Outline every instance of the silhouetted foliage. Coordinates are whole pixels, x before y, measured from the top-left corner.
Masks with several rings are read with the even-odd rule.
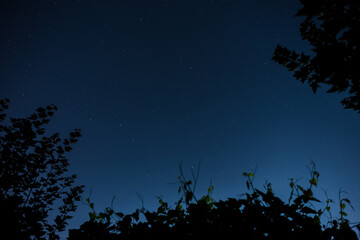
[[[141,208],[130,214],[126,215],[108,208],[103,212],[97,213],[94,208],[94,204],[87,200],[92,210],[89,214],[91,218],[78,229],[69,231],[69,240],[97,240],[164,239],[259,239],[316,240],[354,240],[358,239],[355,232],[351,228],[349,222],[346,218],[345,207],[351,203],[348,199],[340,199],[341,210],[339,219],[330,219],[328,225],[322,225],[320,221],[321,216],[330,212],[330,204],[334,201],[327,199],[325,206],[317,210],[312,204],[320,201],[314,197],[312,189],[317,186],[319,174],[313,164],[308,188],[303,187],[291,179],[290,184],[291,192],[289,200],[285,202],[274,195],[271,184],[266,184],[264,191],[257,189],[253,184],[254,173],[242,173],[247,179],[246,186],[249,191],[238,198],[229,198],[224,201],[215,201],[211,196],[213,185],[209,187],[207,194],[198,200],[195,198],[192,186],[196,183],[198,177],[194,177],[195,183],[186,180],[181,171],[179,191],[184,195],[171,207],[160,198],[158,210],[153,212]],[[140,222],[140,213],[147,219]]]
[[[69,164],[64,154],[72,150],[71,145],[76,142],[80,136],[80,131],[76,129],[70,133],[69,138],[61,139],[58,132],[46,137],[44,127],[50,120],[57,108],[53,105],[37,109],[35,113],[26,118],[7,118],[5,111],[8,107],[9,100],[0,100],[0,211],[2,215],[0,224],[1,230],[1,238],[16,239],[59,239],[58,232],[64,231],[71,212],[76,210],[75,202],[80,200],[80,195],[83,191],[83,186],[72,186],[77,175],[66,176]],[[49,214],[56,205],[58,209],[52,222],[48,218]],[[63,200],[58,204],[57,200]]]
[[[276,62],[284,66],[290,71],[294,73],[294,77],[304,83],[306,80],[314,92],[319,88],[320,84],[325,84],[330,86],[327,92],[343,92],[348,91],[349,96],[345,98],[341,101],[345,108],[351,109],[360,112],[360,51],[359,47],[360,41],[360,1],[352,0],[300,0],[303,6],[295,15],[305,17],[300,27],[300,32],[303,40],[307,40],[312,47],[313,54],[309,55],[292,51],[285,47],[278,45],[275,50],[272,59]]]

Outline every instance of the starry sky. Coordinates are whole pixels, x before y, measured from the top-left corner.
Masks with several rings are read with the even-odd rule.
[[[127,214],[142,206],[137,194],[142,194],[145,208],[156,209],[158,196],[171,203],[179,199],[177,180],[181,161],[186,177],[191,178],[191,169],[195,171],[201,161],[199,179],[196,194],[205,194],[211,180],[215,188],[213,194],[214,200],[235,197],[246,190],[245,180],[240,173],[256,169],[255,185],[261,187],[266,180],[270,181],[277,195],[286,199],[289,195],[289,177],[304,178],[299,182],[306,185],[309,174],[306,166],[314,161],[320,173],[319,185],[328,190],[328,196],[338,202],[338,191],[341,187],[349,193],[346,197],[350,198],[356,211],[347,210],[351,221],[359,221],[360,193],[358,185],[360,165],[360,114],[343,108],[339,103],[344,95],[325,93],[325,86],[315,95],[310,88],[295,80],[285,68],[271,61],[272,52],[278,43],[293,49],[309,52],[310,47],[301,38],[298,31],[302,18],[293,17],[301,4],[296,0],[251,0],[233,1],[147,0],[27,1],[5,0],[0,2],[0,98],[10,98],[9,116],[17,117],[29,115],[38,107],[54,103],[59,109],[48,128],[49,132],[66,133],[75,128],[81,128],[83,136],[68,156],[71,165],[70,172],[78,175],[78,183],[86,185],[84,198],[90,196],[96,208],[100,210],[110,205],[114,195],[113,207]],[[70,225],[72,229],[88,219],[89,208],[81,203]],[[319,187],[319,197],[324,195]]]

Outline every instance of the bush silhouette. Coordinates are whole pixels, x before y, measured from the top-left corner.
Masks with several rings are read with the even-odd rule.
[[[340,199],[341,210],[339,219],[329,219],[329,223],[325,225],[320,223],[320,217],[327,212],[330,212],[330,204],[333,200],[327,199],[325,208],[316,209],[312,203],[320,201],[314,197],[312,189],[317,186],[319,174],[313,165],[309,182],[309,187],[304,188],[291,179],[290,183],[291,193],[287,203],[275,196],[270,184],[266,184],[264,191],[257,189],[253,184],[254,173],[242,173],[247,179],[246,183],[248,191],[238,199],[230,198],[226,200],[214,201],[211,196],[214,187],[209,187],[208,194],[197,200],[194,195],[192,182],[186,180],[181,173],[180,178],[180,190],[183,196],[171,207],[159,197],[158,211],[148,211],[143,208],[137,209],[134,213],[126,215],[108,208],[103,212],[97,213],[94,209],[94,204],[87,200],[92,210],[89,214],[91,218],[78,229],[69,230],[69,240],[86,240],[115,239],[119,240],[142,239],[281,239],[296,240],[305,239],[328,240],[332,239],[339,240],[353,240],[358,239],[349,222],[346,218],[345,207],[351,203],[348,199]],[[145,221],[138,220],[141,213],[145,217]]]
[[[76,142],[81,135],[78,129],[70,133],[69,138],[61,139],[58,133],[46,136],[44,127],[50,120],[57,108],[53,105],[37,109],[35,113],[26,118],[7,118],[5,111],[8,107],[9,100],[0,100],[0,211],[2,215],[0,224],[2,239],[59,239],[58,232],[64,231],[71,212],[76,210],[75,202],[80,200],[80,195],[83,191],[83,186],[72,186],[76,176],[65,176],[69,164],[63,153],[72,150],[71,145]],[[58,206],[58,211],[53,221],[49,221],[48,217],[54,206]],[[61,203],[56,202],[61,199]]]

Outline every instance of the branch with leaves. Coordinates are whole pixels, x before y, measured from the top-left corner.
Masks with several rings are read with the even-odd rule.
[[[77,142],[81,135],[80,130],[76,129],[70,133],[68,138],[61,139],[59,133],[55,133],[49,136],[45,135],[46,131],[45,126],[49,123],[51,118],[57,110],[56,106],[50,105],[44,108],[38,108],[35,113],[26,118],[8,118],[5,112],[8,108],[9,99],[0,100],[0,122],[9,124],[0,124],[0,190],[1,212],[6,214],[1,224],[5,233],[9,233],[16,239],[59,239],[58,232],[64,231],[68,221],[71,217],[70,213],[76,211],[76,202],[80,201],[80,196],[83,191],[83,186],[73,186],[77,175],[66,175],[69,164],[64,154],[72,150],[71,145]],[[53,222],[49,222],[48,217],[54,206],[58,206],[57,213]]]

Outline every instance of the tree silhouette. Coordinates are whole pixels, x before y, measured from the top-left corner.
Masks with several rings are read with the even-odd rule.
[[[273,54],[273,60],[278,63],[286,67],[289,71],[293,72],[294,77],[304,83],[307,82],[315,93],[321,84],[329,85],[330,87],[327,92],[347,92],[348,96],[341,101],[345,108],[354,110],[360,113],[360,51],[359,47],[360,41],[360,1],[350,0],[320,0],[316,1],[308,0],[300,0],[303,6],[295,15],[305,17],[300,27],[300,32],[303,40],[307,40],[311,46],[312,53],[308,56],[303,52],[299,53],[290,50],[286,47],[278,45]]]
[[[229,198],[224,201],[214,201],[211,196],[214,187],[209,187],[207,195],[196,200],[192,191],[193,182],[185,180],[182,174],[179,178],[182,197],[172,207],[166,202],[159,198],[160,205],[156,211],[152,212],[141,208],[130,214],[126,215],[108,208],[103,212],[97,213],[94,208],[94,204],[87,200],[91,207],[90,220],[81,225],[79,229],[73,229],[69,231],[69,240],[98,240],[163,239],[187,240],[194,239],[254,239],[258,240],[273,239],[301,240],[305,239],[314,240],[354,240],[358,239],[355,232],[351,228],[349,222],[346,218],[345,207],[351,203],[348,199],[340,199],[341,216],[337,219],[329,219],[329,223],[325,225],[320,224],[320,217],[330,212],[330,205],[333,200],[327,199],[326,204],[323,208],[316,209],[313,204],[320,201],[314,197],[312,189],[317,186],[319,175],[313,164],[308,188],[304,188],[291,178],[290,184],[291,192],[289,200],[286,202],[275,196],[272,189],[271,184],[266,184],[264,192],[258,189],[253,185],[254,173],[242,173],[247,179],[246,184],[248,191],[239,198]],[[145,217],[145,221],[139,221],[140,213]]]
[[[2,215],[0,224],[2,239],[59,239],[58,232],[64,231],[71,212],[76,210],[75,202],[80,200],[80,195],[83,191],[83,186],[72,186],[77,175],[65,176],[69,164],[64,154],[72,149],[71,145],[76,142],[80,136],[80,131],[75,129],[68,138],[61,139],[58,132],[46,137],[44,127],[50,120],[57,108],[53,105],[37,109],[35,113],[26,118],[7,118],[5,111],[8,107],[9,100],[0,100],[0,211]],[[56,205],[59,209],[52,222],[48,218],[49,214]],[[61,204],[56,200],[62,200]]]

